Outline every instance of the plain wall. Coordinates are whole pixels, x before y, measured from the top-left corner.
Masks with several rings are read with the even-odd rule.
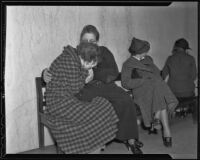
[[[162,68],[166,59],[171,53],[172,46],[176,39],[184,37],[188,40],[192,49],[191,54],[197,59],[197,2],[177,2],[167,7],[139,7],[129,6],[125,7],[121,6],[116,7],[106,6],[7,6],[7,12],[6,35],[5,84],[5,98],[6,120],[6,153],[16,153],[38,148],[38,130],[37,126],[35,77],[40,76],[43,69],[50,66],[51,62],[62,52],[64,46],[69,45],[76,47],[78,42],[80,33],[84,25],[91,24],[96,26],[100,33],[100,44],[108,47],[114,55],[120,71],[124,61],[129,57],[128,48],[131,42],[132,37],[134,36],[140,39],[148,40],[151,45],[151,49],[149,53],[153,58],[160,69]],[[47,131],[45,133],[45,144],[49,145],[53,143]]]

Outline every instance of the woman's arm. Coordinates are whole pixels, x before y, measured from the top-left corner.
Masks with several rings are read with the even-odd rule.
[[[133,68],[128,66],[125,64],[124,63],[122,67],[121,78],[122,82],[122,86],[127,89],[132,89],[136,88],[140,86],[144,83],[145,80],[141,78],[131,78],[134,77],[133,72]]]
[[[80,65],[70,56],[66,56],[62,55],[54,61],[51,65],[50,70],[52,74],[52,78],[50,82],[48,82],[63,87],[67,86],[71,88],[71,92],[72,90],[74,94],[75,93],[79,92],[81,88],[83,88],[85,84],[85,80],[88,75],[88,71],[82,68],[80,68]]]
[[[51,81],[52,77],[52,75],[49,69],[47,68],[45,68],[42,72],[42,76],[41,76],[43,80],[45,83],[49,83]],[[94,74],[93,75],[93,71],[91,68],[89,71],[89,74],[85,81],[85,83],[88,83],[93,80]]]
[[[66,64],[64,68],[63,68],[65,72],[65,79],[64,79],[68,84],[69,86],[70,84],[71,88],[74,92],[78,92],[84,87],[85,83],[85,81],[89,73],[88,70],[84,69],[85,68],[80,68],[77,64],[77,62],[73,62],[75,61],[70,57],[65,60],[65,62]]]
[[[169,63],[169,57],[168,57],[163,68],[161,72],[161,76],[163,79],[164,81],[165,79],[169,73],[169,65],[168,67]]]
[[[101,66],[99,65],[95,68],[94,69],[94,78],[95,80],[99,80],[104,82],[106,83],[110,83],[110,82],[115,80],[117,77],[119,73],[117,65],[114,57],[112,53],[105,47],[101,47],[101,49],[100,50],[103,57],[103,61]]]
[[[197,69],[195,60],[192,56],[191,67],[191,78],[194,80],[196,80],[197,76]]]

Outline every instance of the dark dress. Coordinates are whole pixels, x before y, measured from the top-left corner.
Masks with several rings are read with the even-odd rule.
[[[110,101],[112,104],[114,108],[119,119],[118,126],[118,130],[117,134],[116,139],[124,141],[124,140],[133,139],[137,139],[138,137],[138,129],[136,115],[136,107],[134,102],[130,96],[120,87],[119,87],[112,81],[108,83],[107,78],[111,75],[116,79],[119,73],[118,68],[113,55],[106,47],[101,46],[100,49],[102,62],[98,63],[97,67],[93,69],[94,73],[94,80],[85,86],[77,96],[80,100],[89,101],[93,98],[98,96],[103,97]]]
[[[115,111],[112,106],[110,102],[104,98],[95,96],[90,102],[86,102],[78,100],[75,96],[85,85],[85,79],[88,75],[88,71],[81,68],[81,63],[75,49],[70,46],[64,48],[63,53],[56,58],[53,62],[50,67],[50,71],[52,74],[52,80],[47,84],[46,95],[46,100],[47,106],[45,111],[48,121],[50,125],[50,129],[53,135],[56,140],[59,147],[66,153],[79,154],[83,154],[91,152],[99,148],[115,138],[117,130],[117,126],[118,118]]]
[[[177,98],[178,97],[189,97],[194,95],[195,88],[195,84],[194,82],[197,76],[197,72],[195,60],[192,56],[184,52],[179,52],[177,51],[172,55],[168,57],[166,62],[164,66],[162,72],[162,76],[164,80],[168,74],[169,75],[168,84],[171,89]]]

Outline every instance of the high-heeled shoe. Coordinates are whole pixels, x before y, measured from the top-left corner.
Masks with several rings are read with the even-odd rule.
[[[130,144],[127,140],[125,143],[126,146],[128,150],[132,151],[133,154],[143,154],[142,150],[140,149],[143,145],[143,143],[137,140],[135,140],[134,144]]]
[[[148,133],[149,134],[157,134],[157,129],[151,126],[150,128],[149,126]]]
[[[164,134],[164,130],[163,125],[160,126],[162,126],[161,130],[162,128],[162,134],[163,144],[167,147],[172,147],[172,137],[165,137]]]
[[[135,139],[135,143],[134,144],[140,148],[144,147],[143,146],[143,143],[137,139]]]
[[[172,147],[172,137],[165,137],[164,134],[164,129],[162,125],[162,134],[163,144],[167,147]]]
[[[163,137],[163,144],[167,147],[172,147],[172,137]]]
[[[143,129],[148,131],[148,134],[157,134],[157,129],[155,129],[152,123],[150,127],[146,127],[142,121],[141,126]]]
[[[159,119],[155,118],[152,123],[154,128],[158,130],[161,130],[162,128],[161,123]]]

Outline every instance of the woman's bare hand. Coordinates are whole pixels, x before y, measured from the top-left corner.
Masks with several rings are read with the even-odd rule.
[[[94,69],[90,69],[89,71],[88,69],[89,74],[85,81],[85,83],[88,83],[93,80],[94,75],[93,70]]]
[[[47,83],[49,83],[50,82],[52,78],[52,74],[50,72],[48,68],[46,68],[43,73],[43,80]]]
[[[95,62],[93,61],[91,62],[84,62],[84,65],[85,69],[90,70],[97,65],[97,64],[96,60]]]

